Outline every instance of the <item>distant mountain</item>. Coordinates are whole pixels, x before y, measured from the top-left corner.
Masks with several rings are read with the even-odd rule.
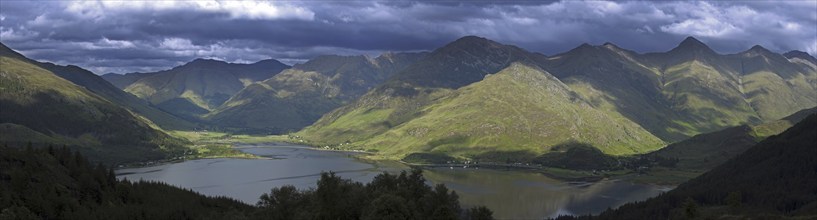
[[[358,99],[325,115],[314,124],[297,134],[314,145],[343,146],[347,148],[388,152],[391,158],[413,152],[438,152],[471,158],[488,151],[536,154],[544,152],[559,141],[590,144],[608,154],[632,154],[659,148],[661,144],[655,137],[665,142],[674,142],[699,134],[745,124],[755,125],[775,120],[800,110],[817,106],[817,69],[757,46],[742,53],[726,55],[719,54],[691,36],[669,52],[640,54],[607,43],[601,46],[583,45],[564,53],[549,57],[477,37],[464,37],[436,50],[423,59],[409,66]],[[575,112],[579,108],[603,116],[593,116],[578,113],[571,118],[532,109],[536,97],[524,98],[533,91],[519,91],[510,81],[491,83],[494,88],[478,86],[514,62],[523,62],[529,67],[542,70],[540,74],[555,76],[557,83],[537,89],[563,90],[552,85],[565,85],[565,91],[571,94],[571,102],[554,101],[551,105],[564,107],[561,112]],[[496,127],[498,136],[489,138],[482,134],[463,132],[454,127],[469,128],[501,124],[525,128],[530,118],[540,118],[532,129],[547,129],[557,126],[546,139],[526,139],[502,132],[509,129],[502,126]],[[446,104],[464,96],[462,89],[470,86],[495,92],[472,98],[482,103],[463,104]],[[629,127],[624,135],[609,133],[611,129],[585,125],[584,121],[600,122],[599,118],[607,118],[611,127]],[[468,135],[494,140],[506,138],[505,143],[487,144],[471,139]],[[561,136],[553,134],[571,128],[556,125],[571,125],[576,129],[571,135]],[[513,96],[491,97],[505,91],[514,91]],[[516,107],[497,112],[499,103]],[[490,123],[472,125],[495,117],[502,118]],[[540,112],[542,117],[526,115],[527,111]],[[541,94],[538,100],[550,100],[547,94]],[[444,112],[437,110],[450,105],[451,109]],[[630,146],[628,150],[611,146]]]
[[[43,68],[21,56],[8,56],[4,54],[0,59],[0,107],[0,141],[13,146],[21,146],[33,143],[43,146],[48,145],[65,145],[74,147],[98,161],[114,163],[165,158],[166,155],[180,149],[185,142],[170,136],[152,126],[150,121],[140,117],[123,106],[91,91],[59,76],[50,70]]]
[[[101,75],[101,77],[115,86],[120,89],[123,90],[129,86],[140,79],[149,76],[154,75],[159,72],[146,73],[135,72],[133,73],[120,74],[114,73],[109,73]]]
[[[392,85],[406,83],[415,86],[427,88],[448,88],[455,89],[482,80],[485,75],[495,73],[507,67],[513,62],[522,61],[535,61],[545,57],[540,54],[534,54],[514,46],[501,44],[484,38],[473,36],[466,36],[439,48],[419,62],[409,66],[399,74],[395,75],[388,83]]]
[[[806,61],[812,64],[817,65],[817,58],[816,58],[805,52],[796,50],[792,50],[794,51],[790,51],[783,54],[786,58],[793,60],[799,59],[805,61]],[[813,67],[812,65],[812,69],[814,69]]]
[[[578,219],[716,219],[720,218],[739,219],[779,219],[783,218],[802,219],[814,219],[817,215],[817,160],[813,159],[817,152],[817,114],[812,114],[783,133],[769,137],[736,157],[704,174],[687,182],[664,194],[646,201],[627,204],[615,210],[606,211],[598,216],[588,217],[578,217]],[[577,219],[577,217],[563,217],[559,219]]]
[[[394,73],[425,56],[425,53],[387,53],[375,58],[370,58],[363,56],[319,56],[303,64],[296,65],[268,79],[250,85],[238,92],[221,106],[205,117],[209,121],[222,126],[243,128],[259,132],[267,132],[278,133],[289,131],[296,131],[314,122],[324,114],[341,105],[360,96],[375,86],[383,82]]]
[[[683,118],[681,114],[673,108],[670,102],[663,97],[664,85],[661,72],[656,68],[645,65],[635,52],[629,51],[608,43],[602,46],[595,46],[584,44],[567,52],[549,57],[542,62],[543,67],[577,92],[579,96],[588,101],[593,107],[604,109],[612,114],[627,118],[635,122],[663,140],[672,141],[684,139],[687,135],[681,132],[687,128],[680,123],[686,120],[676,122],[666,119],[674,119]],[[689,47],[704,47],[696,44],[687,43]],[[702,50],[707,48],[698,48]]]
[[[228,99],[246,86],[254,82],[266,79],[290,67],[275,60],[265,60],[250,64],[237,64],[214,60],[204,59],[197,59],[184,65],[168,70],[151,73],[136,74],[130,78],[139,78],[127,86],[124,90],[148,101],[159,108],[183,117],[196,119],[200,116],[208,113],[224,103]],[[126,81],[128,77],[116,77],[108,76],[107,79]]]
[[[749,123],[756,124],[769,120],[775,120],[803,109],[817,106],[817,70],[804,68],[802,64],[791,62],[781,55],[769,51],[759,46],[738,54],[719,55],[697,39],[689,37],[673,49],[665,53],[638,54],[608,43],[602,46],[583,45],[571,51],[548,58],[543,66],[596,106],[614,111],[636,122],[657,136],[668,142],[679,141],[696,134],[716,131],[723,128]]]
[[[532,158],[548,151],[555,145],[576,142],[583,142],[594,146],[609,154],[631,154],[650,151],[662,146],[663,142],[630,120],[593,107],[558,79],[538,66],[546,57],[511,46],[500,44],[483,38],[465,37],[436,50],[424,59],[404,69],[381,86],[371,91],[354,102],[325,115],[322,119],[297,134],[317,145],[331,145],[348,144],[351,148],[383,152],[385,156],[400,158],[414,152],[433,152],[472,158],[495,158],[492,154],[511,154],[515,157]]]
[[[147,118],[154,122],[162,128],[173,129],[191,129],[197,126],[195,124],[179,118],[171,114],[154,107],[145,101],[140,99],[117,88],[104,80],[104,79],[89,71],[73,65],[63,66],[45,62],[40,62],[35,60],[29,59],[0,43],[0,56],[9,57],[41,67],[57,75],[58,76],[101,96],[105,99],[130,110],[139,115]]]

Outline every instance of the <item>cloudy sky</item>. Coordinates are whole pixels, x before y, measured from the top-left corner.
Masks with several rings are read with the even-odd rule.
[[[38,1],[1,0],[0,5],[0,41],[31,58],[63,64],[74,64],[99,73],[165,70],[199,57],[213,58],[234,62],[250,62],[272,58],[288,63],[300,62],[321,54],[361,54],[376,55],[385,51],[405,51],[432,50],[465,35],[476,35],[550,55],[566,51],[582,43],[599,44],[609,42],[640,52],[667,51],[687,36],[694,36],[721,53],[734,53],[758,44],[777,52],[801,50],[817,56],[817,0],[773,2],[750,1],[708,2],[686,2],[531,1],[503,2],[481,1],[462,2],[450,1],[275,1],[271,2],[229,1]]]

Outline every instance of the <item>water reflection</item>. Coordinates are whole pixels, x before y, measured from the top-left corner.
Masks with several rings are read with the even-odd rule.
[[[366,162],[355,159],[353,153],[343,152],[320,151],[293,145],[279,145],[275,146],[242,146],[241,151],[267,157],[273,159],[205,159],[148,167],[116,170],[120,178],[154,180],[190,189],[208,195],[221,195],[235,198],[253,205],[262,193],[268,192],[273,187],[292,185],[302,189],[314,187],[321,172],[330,170],[345,178],[368,183],[376,175],[385,171],[395,173],[408,168],[397,162]],[[430,183],[443,183],[458,193],[464,206],[484,205],[495,211],[495,217],[506,219],[534,219],[563,214],[578,214],[597,213],[611,206],[615,207],[630,201],[642,200],[660,193],[663,189],[659,187],[618,181],[604,181],[596,183],[571,183],[559,181],[534,172],[481,169],[439,169],[427,169],[424,173]]]

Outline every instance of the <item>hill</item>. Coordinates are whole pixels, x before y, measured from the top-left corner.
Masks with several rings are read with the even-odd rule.
[[[265,60],[250,64],[237,64],[214,60],[204,59],[197,59],[186,64],[168,70],[151,73],[138,74],[134,76],[137,80],[127,86],[124,90],[146,100],[161,109],[189,119],[196,119],[221,105],[228,99],[246,86],[254,82],[266,79],[290,67],[275,60]],[[109,76],[108,79],[116,79]]]
[[[817,72],[800,62],[793,61],[758,46],[744,52],[728,55],[718,54],[697,39],[690,37],[668,52],[640,54],[606,43],[601,46],[583,45],[565,53],[549,57],[542,66],[572,88],[595,106],[616,112],[634,121],[655,135],[668,142],[680,141],[696,134],[712,132],[725,128],[746,124],[757,124],[767,121],[775,120],[800,110],[817,106],[817,80]]]
[[[167,154],[179,150],[184,141],[172,137],[152,127],[149,120],[141,118],[127,109],[107,100],[103,97],[58,76],[52,72],[29,62],[11,57],[1,56],[0,64],[3,68],[0,72],[0,122],[3,135],[2,141],[6,144],[20,146],[30,143],[42,145],[67,145],[78,149],[96,160],[111,163],[115,163],[165,158]]]
[[[817,217],[817,169],[817,162],[812,155],[817,155],[817,114],[812,114],[781,134],[769,137],[736,157],[700,176],[691,180],[664,194],[646,201],[627,204],[615,210],[606,211],[597,216],[578,217],[578,219],[710,219],[721,218],[742,219],[746,218],[777,219],[787,218],[798,219],[812,219]],[[559,219],[577,219],[577,217],[563,217]]]
[[[457,40],[434,51],[425,58],[409,66],[358,99],[325,115],[315,123],[295,135],[313,145],[386,152],[391,157],[417,152],[435,151],[438,145],[448,145],[448,149],[439,152],[474,156],[491,150],[501,154],[517,151],[516,156],[530,158],[522,152],[542,153],[554,146],[575,143],[591,145],[608,154],[632,154],[660,148],[661,142],[676,142],[698,134],[716,131],[744,124],[755,125],[775,120],[800,110],[817,106],[817,71],[802,63],[771,52],[758,46],[738,54],[720,55],[698,40],[690,37],[668,52],[640,54],[607,43],[601,46],[583,45],[564,53],[549,57],[470,35]],[[562,110],[582,108],[605,116],[588,116],[563,117],[557,112],[541,112],[542,116],[525,115],[526,107],[540,100],[549,100],[549,93],[533,97],[524,97],[535,93],[512,85],[510,81],[481,83],[491,78],[487,76],[506,68],[513,62],[523,62],[529,67],[539,68],[556,79],[571,96],[571,103],[554,103],[553,106],[569,106]],[[505,118],[503,122],[521,128],[533,121],[544,121],[537,125],[531,124],[531,131],[553,126],[569,130],[568,124],[582,125],[586,136],[575,132],[567,138],[558,138],[547,141],[521,138],[498,131],[499,139],[505,138],[505,144],[481,146],[485,149],[473,148],[480,144],[458,134],[463,132],[451,126],[462,125],[480,127],[481,118]],[[469,86],[492,91],[494,96],[509,90],[513,93],[495,97],[485,95],[472,98],[480,103],[459,103],[444,113],[433,110],[462,95],[462,89]],[[629,128],[625,134],[610,133],[612,127],[594,127],[583,121],[599,122],[600,118],[611,119],[600,123]],[[459,131],[436,136],[423,136],[436,133],[435,128]],[[609,148],[616,145],[628,146],[629,150]],[[506,109],[498,111],[504,105],[522,109]],[[531,89],[552,89],[557,87],[539,88],[540,84]],[[490,104],[488,98],[497,99]],[[455,117],[461,114],[469,117]]]
[[[158,72],[147,73],[135,72],[133,73],[120,74],[114,73],[108,73],[101,75],[102,78],[109,82],[113,85],[122,90],[126,89],[130,85],[142,78],[156,74]]]
[[[370,58],[363,56],[319,56],[305,63],[296,65],[266,80],[249,85],[237,93],[222,105],[204,118],[216,124],[228,127],[239,128],[246,132],[282,133],[289,131],[296,131],[314,122],[324,114],[360,96],[373,87],[383,82],[394,73],[423,57],[426,53],[386,53],[375,58]]]
[[[171,114],[154,107],[145,101],[123,91],[115,87],[99,76],[89,71],[76,66],[63,66],[45,62],[41,62],[27,58],[0,43],[0,56],[9,57],[38,66],[51,72],[58,76],[86,89],[108,100],[154,122],[159,126],[166,129],[191,129],[196,127],[196,124],[186,120],[181,119]]]
[[[700,134],[686,140],[671,144],[657,151],[647,154],[648,158],[655,156],[664,158],[677,159],[678,163],[674,164],[673,168],[682,169],[697,172],[705,172],[717,166],[742,153],[762,140],[770,136],[778,134],[784,131],[805,118],[811,114],[817,113],[817,108],[803,110],[779,120],[770,121],[757,125],[744,125],[728,128],[715,132]]]
[[[359,99],[326,115],[313,125],[296,134],[318,146],[328,145],[337,146],[343,144],[348,148],[382,152],[386,157],[401,158],[413,152],[431,152],[448,154],[469,158],[499,159],[496,154],[509,154],[501,157],[504,162],[507,156],[531,159],[549,150],[552,146],[574,142],[584,142],[611,154],[631,154],[653,150],[662,145],[661,141],[626,118],[608,114],[609,112],[593,108],[570,88],[537,66],[545,56],[477,37],[464,37],[432,52],[428,57],[406,68],[379,87],[374,89]]]

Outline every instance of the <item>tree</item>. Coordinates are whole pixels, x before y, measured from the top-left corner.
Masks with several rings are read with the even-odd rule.
[[[458,195],[453,191],[449,194],[448,190],[446,186],[442,184],[437,184],[432,192],[426,195],[423,199],[425,207],[426,219],[457,219],[461,209],[458,202]]]
[[[377,198],[372,201],[362,217],[363,220],[403,220],[410,219],[411,213],[406,205],[406,200],[398,196],[391,194],[384,194]]]
[[[694,199],[690,198],[692,197],[687,197],[684,202],[683,205],[684,216],[688,219],[692,219],[696,217],[698,215],[697,204]]]
[[[293,185],[286,185],[279,188],[273,188],[269,194],[265,193],[261,196],[257,205],[263,209],[262,214],[264,217],[272,219],[294,219],[298,211],[300,206],[304,204],[304,197]]]
[[[493,213],[491,210],[484,206],[480,206],[478,207],[473,207],[467,210],[466,213],[466,218],[464,219],[471,220],[493,220]]]
[[[725,199],[726,204],[727,204],[732,212],[737,212],[741,208],[742,202],[742,196],[740,191],[734,191],[730,193],[729,193]]]

